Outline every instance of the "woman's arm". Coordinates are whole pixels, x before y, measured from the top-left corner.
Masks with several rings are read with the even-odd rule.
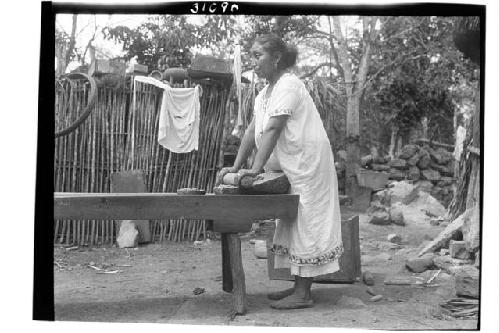
[[[270,118],[266,127],[262,135],[261,144],[259,149],[256,154],[253,165],[249,173],[260,173],[271,154],[284,127],[289,116],[287,115],[278,115]]]
[[[255,146],[254,134],[255,128],[254,120],[252,120],[247,129],[241,141],[240,146],[238,150],[237,156],[234,162],[232,167],[225,167],[220,170],[216,177],[215,187],[221,184],[224,176],[228,173],[236,173],[240,169],[242,165],[250,154]]]
[[[251,153],[255,145],[255,124],[253,119],[247,129],[241,141],[239,149],[232,168],[240,169],[242,165]]]

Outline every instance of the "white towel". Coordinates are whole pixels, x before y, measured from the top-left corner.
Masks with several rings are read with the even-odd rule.
[[[177,153],[187,153],[198,149],[200,106],[199,98],[201,94],[201,88],[198,84],[195,88],[172,88],[170,85],[151,77],[139,76],[134,76],[134,82],[140,82],[153,85],[164,90],[163,94],[159,120],[158,140],[159,144],[171,151]]]
[[[199,94],[199,85],[194,88],[174,88],[168,87],[164,90],[159,120],[158,143],[173,152],[178,153],[187,153],[198,149],[200,109]]]

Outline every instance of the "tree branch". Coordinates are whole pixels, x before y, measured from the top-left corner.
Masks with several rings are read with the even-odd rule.
[[[73,51],[75,45],[76,39],[75,41],[75,36],[77,25],[77,16],[75,13],[72,17],[72,30],[69,45],[68,49],[66,53],[65,60],[65,66],[67,66],[71,58],[71,55]]]
[[[342,34],[340,24],[340,20],[338,16],[332,17],[333,25],[333,33],[335,37],[338,42],[338,48],[336,49],[339,60],[340,65],[343,71],[345,82],[352,82],[352,71],[347,51],[348,48],[345,40]],[[348,96],[352,94],[353,85],[347,84],[345,88]]]
[[[300,79],[304,79],[311,76],[322,67],[327,66],[333,65],[329,62],[325,62],[316,66],[311,72],[304,74],[301,77],[300,75]]]

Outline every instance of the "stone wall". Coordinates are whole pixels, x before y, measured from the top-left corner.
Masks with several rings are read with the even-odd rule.
[[[453,198],[453,186],[455,182],[454,175],[454,158],[452,153],[443,148],[433,148],[426,144],[421,146],[412,144],[403,147],[401,153],[395,158],[391,160],[389,156],[383,157],[368,155],[361,158],[361,166],[366,169],[387,172],[390,174],[389,179],[397,181],[406,180],[411,182],[419,186],[421,190],[429,193],[447,207]]]

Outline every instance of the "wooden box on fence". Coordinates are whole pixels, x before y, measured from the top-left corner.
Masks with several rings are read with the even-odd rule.
[[[339,261],[340,270],[334,273],[315,277],[313,281],[319,283],[354,283],[361,275],[360,249],[359,238],[359,216],[348,216],[344,215],[342,219],[341,228],[344,252],[340,258]],[[290,269],[285,268],[275,269],[274,266],[274,254],[269,250],[272,245],[272,235],[275,233],[272,231],[267,243],[268,245],[268,251],[267,255],[268,259],[268,275],[271,280],[288,280],[293,281],[294,277],[290,273]]]
[[[124,76],[126,71],[126,64],[122,62],[114,60],[104,59],[95,59],[91,64],[88,73],[89,76],[99,75],[106,74],[115,74],[119,75]]]
[[[127,75],[128,74],[141,75],[147,75],[148,73],[148,66],[140,64],[129,64],[126,70]]]
[[[144,174],[142,170],[129,170],[125,171],[115,172],[111,174],[111,193],[139,193],[148,192],[145,183]],[[149,220],[134,220],[133,222],[136,226],[139,233],[138,238],[138,243],[144,243],[151,242],[151,233],[149,225]]]

